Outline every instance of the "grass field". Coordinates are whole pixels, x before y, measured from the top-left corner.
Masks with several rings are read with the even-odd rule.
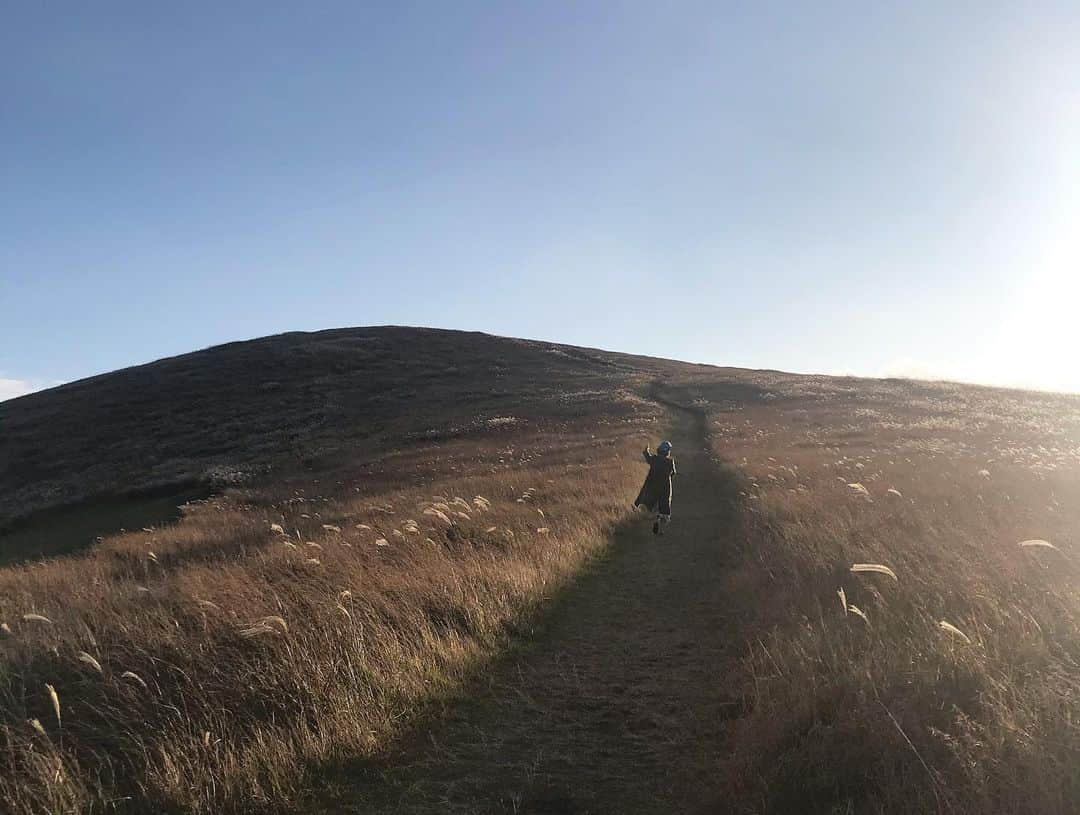
[[[1080,805],[1078,531],[1080,527],[1080,398],[942,384],[807,377],[700,366],[479,335],[407,329],[357,329],[273,338],[201,352],[0,404],[0,524],[8,524],[0,586],[0,798],[6,811],[256,811],[307,807],[332,768],[365,757],[405,762],[446,700],[455,698],[561,601],[619,631],[619,608],[560,598],[587,565],[645,583],[603,585],[676,604],[659,617],[695,632],[699,649],[678,650],[678,665],[696,678],[671,691],[679,710],[662,716],[648,753],[656,776],[670,753],[710,782],[689,788],[701,812],[1075,812]],[[702,416],[707,437],[682,436],[710,452],[693,458],[698,485],[675,513],[694,516],[693,536],[714,522],[724,553],[715,563],[676,538],[661,569],[633,535],[610,548],[642,475],[640,449],[668,430],[673,412]],[[49,522],[98,510],[135,492],[193,484],[213,495],[185,505],[179,519],[111,535],[48,560]],[[639,801],[672,785],[637,766],[630,750],[619,772],[641,784]],[[655,632],[617,658],[650,664],[669,635]],[[732,511],[711,514],[706,483],[734,484]],[[597,708],[622,705],[599,664]],[[706,600],[722,602],[723,621],[691,619]],[[563,617],[559,649],[575,648],[574,618]],[[708,655],[716,683],[702,682],[694,654]],[[655,735],[677,726],[694,748]],[[575,811],[608,811],[595,795]],[[699,585],[703,562],[723,573]],[[589,643],[588,659],[603,662],[609,653]],[[639,699],[663,704],[663,686]],[[564,766],[562,780],[591,783]],[[476,812],[507,811],[476,800]]]
[[[1080,694],[1077,534],[1080,529],[1080,399],[943,384],[860,381],[758,374],[738,379],[757,390],[734,400],[727,384],[709,377],[683,391],[710,412],[714,453],[738,469],[744,481],[741,544],[745,566],[745,605],[755,616],[756,639],[747,643],[739,678],[749,713],[735,725],[723,766],[732,790],[715,811],[730,811],[733,799],[742,811],[1067,813],[1080,806],[1080,734],[1076,725]],[[895,574],[850,571],[856,563],[887,565]]]
[[[189,482],[215,470],[237,474],[217,486],[217,497],[186,505],[179,523],[119,533],[69,556],[0,570],[0,619],[5,623],[0,681],[0,800],[12,812],[73,811],[111,806],[206,812],[281,804],[312,783],[303,768],[337,754],[369,753],[394,736],[424,699],[445,692],[529,620],[529,610],[606,544],[606,531],[624,515],[637,474],[630,465],[660,410],[638,394],[663,363],[486,337],[389,329],[287,338],[206,352],[4,404],[3,480],[37,512],[7,537],[6,559],[37,558],[49,537],[47,497],[76,494],[83,503],[54,515],[90,521],[127,489]],[[229,417],[253,414],[248,398],[263,399],[258,417],[227,422],[247,435],[201,432]],[[216,376],[243,398],[210,399]],[[39,478],[19,478],[33,452]],[[353,359],[333,351],[352,344],[362,350]],[[126,408],[84,420],[105,404]],[[292,368],[277,363],[295,354],[306,364]],[[54,423],[66,431],[48,446]],[[305,431],[279,433],[278,421]],[[266,378],[277,383],[266,398]]]

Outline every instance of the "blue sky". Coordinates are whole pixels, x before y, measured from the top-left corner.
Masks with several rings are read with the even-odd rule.
[[[865,3],[174,3],[23,4],[7,9],[0,39],[0,397],[226,341],[298,329],[391,323],[473,329],[715,363],[832,373],[907,374],[1080,390],[1074,310],[1080,289],[1080,15],[1076,3],[905,3],[892,10]]]

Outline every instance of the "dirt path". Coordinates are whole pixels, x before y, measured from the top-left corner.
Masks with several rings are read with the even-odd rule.
[[[663,813],[692,811],[716,796],[725,721],[739,713],[738,703],[725,696],[725,673],[743,650],[734,609],[725,588],[733,556],[727,543],[734,485],[710,460],[701,417],[676,410],[670,431],[680,471],[675,487],[675,520],[664,537],[655,538],[644,518],[618,532],[611,555],[566,591],[554,604],[537,639],[492,668],[470,696],[384,761],[356,769],[345,791],[325,811],[377,813]]]

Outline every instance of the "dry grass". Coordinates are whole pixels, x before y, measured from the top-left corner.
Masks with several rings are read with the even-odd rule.
[[[716,693],[737,712],[714,756],[726,793],[716,812],[951,812],[1069,813],[1080,810],[1080,399],[955,386],[713,370],[526,343],[392,329],[288,337],[218,352],[216,373],[192,356],[125,373],[126,380],[81,384],[4,406],[5,519],[16,505],[43,506],[63,492],[176,483],[232,463],[246,476],[213,499],[189,506],[179,524],[110,536],[81,555],[0,569],[0,808],[17,814],[65,811],[247,811],[293,803],[328,762],[384,751],[429,701],[454,690],[530,620],[531,611],[601,548],[637,485],[640,432],[656,420],[657,407],[642,398],[649,379],[664,377],[669,398],[708,411],[716,461],[737,470],[742,487],[730,584],[742,652],[730,674],[718,675]],[[60,403],[94,402],[106,413],[134,392],[146,401],[114,427]],[[193,409],[248,366],[251,381],[235,381],[209,418]],[[180,427],[152,468],[137,467],[173,421]],[[188,405],[168,401],[189,386],[198,398]],[[266,359],[280,366],[280,377],[267,382]]]
[[[716,812],[950,812],[1071,813],[1080,809],[1080,572],[1080,399],[944,385],[803,378],[748,374],[758,390],[732,398],[732,384],[700,380],[677,391],[683,400],[705,400],[711,413],[715,454],[737,467],[743,480],[743,602],[753,621],[739,683],[749,714],[733,726],[723,766],[730,791]]]
[[[212,812],[277,806],[294,798],[320,763],[382,749],[426,701],[448,691],[529,619],[529,611],[605,543],[610,525],[627,511],[642,432],[659,412],[641,393],[656,374],[696,367],[646,358],[461,332],[386,327],[285,335],[223,346],[79,382],[0,404],[0,554],[7,563],[66,552],[62,559],[0,568],[0,809],[15,813],[98,810],[123,801],[131,808]],[[174,524],[175,497],[212,490],[217,497],[187,504]],[[143,530],[109,535],[80,553],[97,533],[124,528]]]
[[[369,489],[368,471],[335,470],[331,479],[295,476],[275,489],[241,489],[190,507],[178,525],[112,536],[82,555],[0,570],[0,619],[7,623],[0,680],[0,809],[14,813],[98,811],[118,802],[136,811],[250,811],[294,802],[328,761],[380,752],[427,702],[451,691],[530,619],[531,610],[604,546],[609,528],[625,515],[637,480],[640,434],[658,412],[642,402],[627,414],[617,399],[561,424],[559,432],[445,442],[414,450],[386,450],[385,458],[410,463],[411,488]]]
[[[340,466],[354,474],[359,456],[378,449],[385,486],[397,485],[409,473],[385,453],[409,456],[408,444],[498,436],[508,439],[592,416],[611,415],[612,403],[620,400],[629,413],[642,406],[639,385],[648,378],[697,366],[594,350],[444,330],[380,327],[286,334],[218,347],[111,373],[0,403],[0,534],[40,509],[59,525],[58,505],[93,500],[63,526],[72,527],[91,510],[120,519],[116,527],[139,528],[140,506],[121,500],[137,489],[143,499],[222,485],[273,486],[301,471],[300,485]],[[27,538],[20,547],[59,555],[55,542]]]

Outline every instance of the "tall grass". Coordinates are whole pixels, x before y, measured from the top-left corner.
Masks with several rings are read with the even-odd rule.
[[[721,402],[722,388],[695,387],[694,394],[712,395],[713,449],[740,471],[744,489],[740,539],[744,604],[753,621],[737,683],[749,713],[732,727],[721,766],[730,790],[717,812],[949,812],[1070,813],[1080,810],[1080,577],[1080,412],[1078,400],[926,385],[820,382],[809,392],[805,382],[772,381],[772,397],[732,407]]]
[[[605,545],[607,529],[626,513],[640,439],[623,423],[593,423],[593,433],[562,433],[557,444],[529,444],[526,464],[498,462],[495,454],[417,472],[418,487],[371,493],[334,485],[338,498],[321,496],[319,484],[298,482],[276,496],[238,493],[191,509],[177,526],[115,536],[83,555],[0,571],[0,618],[6,623],[0,677],[0,810],[15,813],[94,811],[118,805],[142,811],[241,812],[298,800],[321,763],[376,752],[390,743],[424,701],[450,691],[529,619],[530,610]]]

